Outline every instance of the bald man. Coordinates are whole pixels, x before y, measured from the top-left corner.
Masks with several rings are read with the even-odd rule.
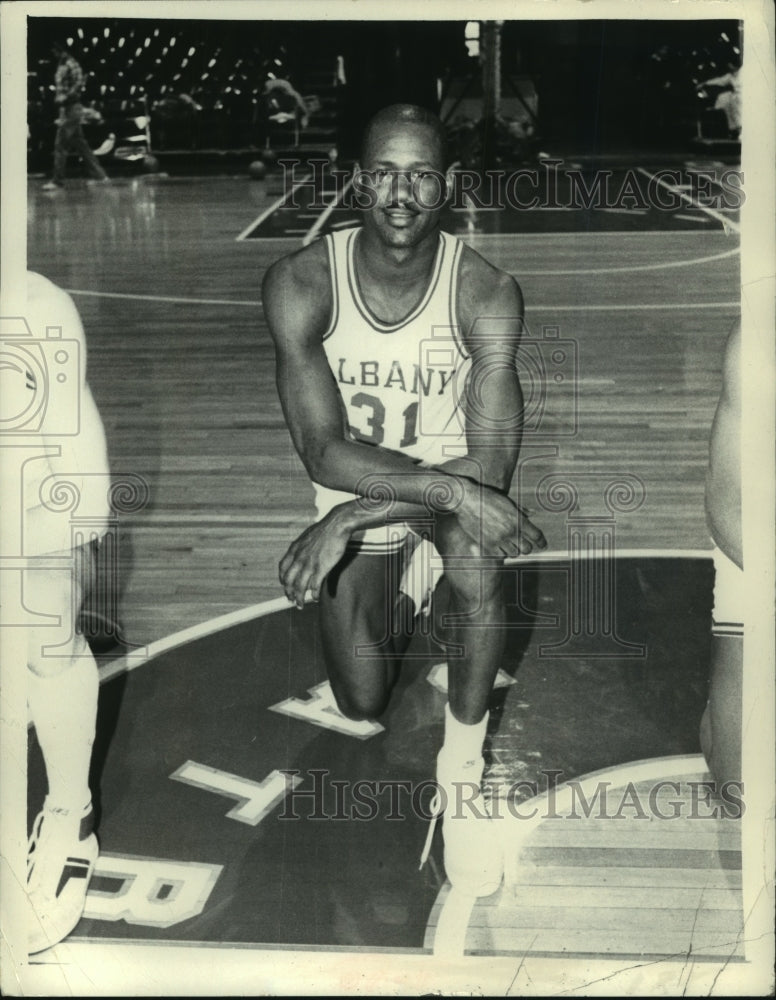
[[[402,602],[401,581],[419,538],[439,552],[451,596],[443,636],[448,652],[448,694],[443,745],[437,760],[436,814],[444,813],[445,870],[453,885],[471,895],[487,895],[499,889],[504,861],[480,791],[489,699],[505,645],[502,561],[546,545],[542,534],[508,496],[521,445],[523,401],[515,360],[524,317],[522,294],[516,281],[440,228],[440,216],[451,185],[443,128],[434,114],[414,105],[394,105],[379,112],[367,126],[354,182],[362,208],[362,225],[338,231],[278,261],[266,274],[263,285],[264,312],[276,347],[277,387],[293,442],[315,486],[318,520],[295,540],[280,563],[279,577],[288,599],[301,608],[308,598],[319,602],[321,639],[331,687],[341,713],[352,719],[375,719],[385,711],[408,639],[395,625]]]

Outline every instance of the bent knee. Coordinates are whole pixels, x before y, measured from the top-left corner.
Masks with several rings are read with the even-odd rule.
[[[31,629],[28,635],[27,650],[27,667],[36,676],[43,679],[55,677],[65,672],[77,661],[83,658],[92,656],[90,648],[83,635],[77,634],[70,636],[67,641],[60,645],[56,644],[56,639],[51,630],[41,629]]]
[[[477,604],[500,599],[503,592],[503,575],[500,571],[500,563],[491,559],[476,559],[472,557],[470,560],[445,560],[445,576],[451,591],[459,600]]]
[[[480,542],[476,542],[468,535],[459,529],[454,531],[448,531],[437,535],[434,542],[443,560],[452,562],[463,567],[471,567],[484,570],[489,568],[494,569],[503,564],[505,556],[496,550],[488,550],[483,547]]]
[[[347,692],[336,689],[332,686],[337,707],[341,714],[352,721],[374,721],[383,714],[387,707],[389,698],[389,694],[376,694],[356,692]]]

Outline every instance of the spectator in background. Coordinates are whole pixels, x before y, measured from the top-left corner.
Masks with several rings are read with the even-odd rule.
[[[258,124],[263,145],[269,145],[269,123],[283,124],[294,121],[298,127],[307,128],[310,114],[303,98],[287,78],[270,76],[265,82],[263,92],[259,101]]]
[[[59,109],[54,150],[54,167],[52,179],[43,186],[43,190],[54,190],[64,186],[67,157],[70,152],[78,153],[84,160],[93,178],[103,183],[109,183],[109,178],[86,141],[82,128],[84,112],[81,99],[85,84],[85,76],[80,65],[63,44],[55,42],[50,50],[59,59],[55,75],[55,102]]]
[[[156,144],[158,149],[173,149],[176,144],[184,148],[196,149],[199,143],[200,114],[204,106],[187,93],[169,93],[153,104]]]
[[[306,105],[303,98],[287,78],[269,78],[264,85],[264,93],[270,118],[281,115],[292,115],[298,118],[302,127],[306,127],[308,123],[308,114]]]
[[[731,137],[738,138],[741,130],[741,95],[740,68],[730,65],[729,71],[717,77],[711,78],[698,84],[696,89],[702,93],[709,87],[720,88],[715,100],[714,109],[724,112]]]

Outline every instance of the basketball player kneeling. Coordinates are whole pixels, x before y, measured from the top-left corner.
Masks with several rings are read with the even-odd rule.
[[[504,865],[494,823],[484,806],[480,789],[489,699],[504,647],[503,560],[546,545],[542,534],[507,496],[521,445],[523,399],[515,363],[523,316],[522,296],[516,281],[439,227],[450,184],[442,125],[432,113],[413,105],[396,105],[379,112],[368,125],[355,175],[364,225],[337,232],[276,262],[264,276],[264,310],[276,348],[278,390],[294,444],[315,485],[319,519],[295,540],[279,565],[280,579],[288,599],[301,608],[308,594],[319,601],[322,645],[332,689],[341,713],[353,719],[375,718],[385,711],[408,640],[390,621],[403,602],[401,580],[419,536],[430,541],[440,554],[451,597],[442,638],[448,646],[448,694],[443,745],[437,760],[438,810],[444,813],[445,868],[453,885],[472,895],[487,895],[499,889]],[[358,656],[363,647],[381,648],[381,658]]]

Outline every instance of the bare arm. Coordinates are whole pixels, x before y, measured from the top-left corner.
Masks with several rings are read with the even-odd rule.
[[[518,457],[522,432],[523,400],[516,368],[516,355],[522,324],[522,297],[515,281],[491,268],[488,273],[468,282],[474,291],[462,306],[466,345],[473,360],[467,387],[466,412],[467,455],[441,464],[438,472],[426,473],[411,461],[383,449],[352,445],[361,452],[366,447],[369,460],[385,482],[397,484],[394,502],[378,508],[365,506],[360,499],[341,504],[296,539],[280,563],[280,577],[289,599],[301,606],[308,588],[315,599],[325,576],[342,555],[352,532],[386,523],[388,518],[410,520],[427,517],[429,513],[450,515],[442,503],[433,508],[426,483],[433,485],[432,493],[451,480],[463,488],[459,498],[453,497],[455,515],[475,550],[513,556],[547,546],[542,534],[506,496]],[[409,468],[424,483],[422,504],[411,498],[413,483],[402,482]],[[332,411],[330,437],[342,440],[342,419],[337,408],[336,428]],[[356,492],[350,480],[323,483]],[[311,463],[307,471],[316,479],[318,466]],[[295,437],[300,454],[304,457],[303,439]],[[391,477],[393,469],[402,474],[398,480]],[[316,333],[318,345],[323,331],[320,327]],[[329,371],[324,354],[323,369]]]
[[[467,387],[466,410],[467,459],[478,481],[504,492],[509,490],[519,455],[523,428],[523,397],[517,369],[517,352],[523,327],[524,307],[520,288],[511,276],[491,269],[477,281],[472,278],[467,284],[466,271],[462,272],[461,287],[474,289],[459,304],[460,319],[466,346],[472,358],[472,367]]]
[[[723,366],[723,384],[711,431],[709,462],[706,480],[706,508],[708,524],[714,541],[739,567],[743,567],[741,520],[741,452],[740,429],[741,398],[740,381],[740,352],[741,332],[738,323],[730,333],[726,345]]]
[[[377,479],[388,486],[396,500],[415,504],[424,511],[451,512],[474,499],[473,483],[445,472],[423,469],[412,459],[399,453],[350,440],[347,434],[339,394],[324,351],[322,339],[328,321],[327,276],[323,271],[323,280],[311,280],[310,259],[300,255],[279,261],[267,272],[263,287],[264,311],[276,348],[276,380],[282,407],[295,447],[311,478],[318,484],[363,496]]]

